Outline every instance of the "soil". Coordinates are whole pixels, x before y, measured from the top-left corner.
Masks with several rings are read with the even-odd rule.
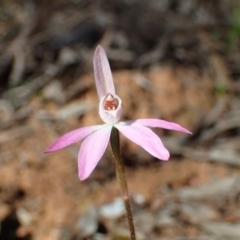
[[[123,101],[122,121],[142,118],[157,118],[178,123],[192,132],[193,136],[160,129],[154,129],[171,153],[170,161],[159,161],[121,135],[121,154],[125,165],[130,194],[134,200],[134,195],[142,196],[145,203],[137,206],[133,199],[133,209],[136,220],[139,239],[204,239],[237,239],[240,235],[233,236],[226,233],[220,236],[205,227],[204,223],[238,224],[240,220],[239,205],[239,189],[233,187],[224,195],[194,200],[183,200],[178,194],[183,189],[200,189],[204,187],[239,174],[239,164],[231,158],[239,157],[239,106],[239,51],[239,37],[238,24],[230,48],[224,34],[232,32],[236,23],[227,20],[229,16],[224,10],[225,5],[235,13],[233,6],[219,0],[219,9],[214,10],[211,3],[204,1],[193,4],[186,0],[178,4],[173,1],[151,2],[151,4],[123,1],[106,5],[89,1],[54,1],[47,7],[48,1],[23,1],[25,5],[21,6],[13,1],[4,1],[0,3],[0,15],[2,22],[0,26],[0,75],[1,79],[0,122],[0,240],[34,240],[121,239],[122,229],[128,230],[124,216],[111,220],[97,216],[98,229],[87,236],[83,236],[76,227],[79,218],[86,215],[87,209],[99,209],[121,195],[115,175],[115,168],[110,146],[89,179],[81,182],[78,177],[77,156],[81,142],[59,151],[43,155],[44,150],[58,137],[73,129],[102,123],[98,113],[99,100],[96,91],[92,66],[93,51],[99,43],[105,48],[109,58],[117,93]],[[199,202],[215,211],[215,216],[206,220],[196,220],[181,204],[191,205]],[[177,209],[172,216],[177,222],[170,226],[156,226],[157,213],[167,210],[171,211],[173,204]],[[150,224],[151,231],[143,230],[149,213],[155,220]],[[188,7],[198,14],[193,24],[195,31],[187,20],[193,16]],[[145,217],[143,227],[139,221],[142,212]],[[156,24],[160,17],[165,22],[165,26]],[[205,11],[207,18],[202,18],[201,11]],[[223,151],[213,157],[212,152]],[[27,10],[30,5],[35,10]],[[139,21],[133,20],[139,15]],[[59,33],[59,22],[62,27]],[[81,11],[81,19],[77,10]],[[221,155],[229,152],[229,156]],[[219,15],[225,17],[222,21]]]

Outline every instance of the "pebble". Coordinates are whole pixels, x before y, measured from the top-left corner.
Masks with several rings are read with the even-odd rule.
[[[173,209],[165,208],[167,209],[160,210],[156,215],[155,219],[155,223],[156,227],[173,227],[176,223],[176,221],[174,217],[173,218],[174,212],[171,210]]]
[[[134,214],[134,220],[136,228],[137,229],[139,229],[142,233],[146,235],[151,233],[152,232],[155,225],[155,221],[154,216],[153,214],[145,210],[141,210],[143,211],[139,211]]]
[[[203,229],[204,230],[209,233],[213,235],[219,237],[216,239],[221,240],[227,240],[225,239],[234,240],[239,240],[240,238],[240,224],[232,224],[216,222],[209,222],[201,225]]]
[[[86,101],[76,101],[70,104],[67,104],[66,106],[62,108],[57,112],[56,117],[59,119],[64,120],[68,119],[72,117],[79,117],[86,113],[87,111],[91,109],[91,105],[90,104],[85,102]]]
[[[198,203],[185,203],[187,204],[182,204],[181,207],[180,211],[187,217],[190,222],[197,224],[201,223],[205,221],[215,220],[219,218],[219,215],[217,211],[210,207],[206,205]]]
[[[26,209],[21,207],[17,209],[16,212],[17,217],[19,222],[20,222],[22,226],[27,226],[31,224],[32,222],[32,217],[31,213]]]
[[[2,99],[0,99],[0,121],[4,121],[9,120],[12,118],[13,118],[14,112],[13,106],[11,105],[9,101]]]
[[[146,204],[146,200],[145,196],[144,196],[140,194],[131,194],[131,198],[132,202],[138,206],[142,207]]]
[[[98,227],[98,219],[97,212],[96,208],[92,206],[92,207],[89,208],[84,215],[80,216],[78,220],[77,219],[76,229],[78,237],[78,239],[82,239],[88,237],[92,235],[97,231]]]
[[[99,215],[104,218],[112,219],[116,219],[121,217],[125,215],[125,207],[122,198],[118,197],[120,198],[117,198],[112,202],[104,205],[99,208]]]
[[[62,86],[60,82],[56,80],[52,81],[43,89],[43,95],[44,99],[48,100],[52,100],[59,104],[64,104],[65,102],[65,97],[64,92]]]
[[[187,187],[180,189],[177,193],[178,197],[180,197],[180,199],[187,200],[200,200],[209,199],[213,198],[217,196],[218,198],[221,196],[228,195],[229,193],[229,189],[231,189],[234,185],[234,183],[240,179],[240,175],[236,175],[223,179],[218,179],[218,180],[203,186],[197,188],[195,187]]]

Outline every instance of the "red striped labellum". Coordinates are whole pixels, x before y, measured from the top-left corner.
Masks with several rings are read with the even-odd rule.
[[[116,97],[115,99],[112,94],[108,93],[105,98],[104,103],[103,101],[104,106],[104,110],[111,111],[116,110],[118,107],[119,103]]]

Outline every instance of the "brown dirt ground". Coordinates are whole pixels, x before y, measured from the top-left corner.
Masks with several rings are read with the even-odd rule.
[[[91,204],[98,205],[110,201],[120,194],[115,178],[109,178],[104,172],[114,172],[114,166],[111,162],[111,154],[109,149],[97,168],[87,181],[80,182],[77,173],[77,153],[80,143],[54,153],[41,155],[45,148],[60,135],[72,129],[84,126],[101,123],[101,121],[97,113],[98,103],[97,95],[94,87],[78,98],[93,105],[92,109],[79,119],[74,117],[65,121],[50,121],[41,119],[38,114],[44,111],[53,116],[59,110],[60,106],[53,102],[44,102],[40,96],[34,96],[29,106],[33,111],[31,117],[21,125],[9,130],[0,136],[10,139],[1,146],[2,158],[0,164],[0,198],[5,202],[9,203],[6,213],[21,206],[27,209],[31,214],[33,219],[30,225],[20,227],[17,232],[20,237],[31,233],[34,240],[57,240],[59,236],[59,230],[62,226],[71,224]],[[153,118],[161,118],[179,123],[192,131],[202,117],[208,113],[216,101],[213,91],[213,82],[209,77],[201,76],[192,70],[180,69],[174,69],[164,67],[155,67],[146,72],[125,71],[115,72],[114,77],[118,95],[122,98],[124,111],[123,119],[131,119],[152,117]],[[141,167],[141,161],[136,168],[130,167],[126,168],[130,192],[143,194],[150,203],[154,194],[165,185],[171,185],[175,190],[187,185],[198,186],[208,183],[215,178],[223,178],[233,172],[223,164],[215,164],[187,159],[176,159],[172,156],[170,161],[156,163]],[[122,137],[123,155],[135,156],[137,162],[139,157],[151,163],[152,157],[137,146]],[[94,86],[92,74],[82,77],[79,81],[91,81]],[[141,77],[149,84],[146,88],[141,87]],[[11,132],[19,132],[15,136],[11,136]],[[166,134],[159,129],[158,134]],[[170,133],[179,136],[183,133]]]

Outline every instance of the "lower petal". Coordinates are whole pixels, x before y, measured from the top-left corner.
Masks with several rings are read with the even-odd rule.
[[[110,125],[104,125],[106,126],[96,131],[83,140],[78,157],[78,162],[79,176],[80,180],[84,180],[89,177],[89,176],[95,168],[97,164],[102,157],[107,147],[110,137],[112,126]]]
[[[167,149],[164,146],[162,142],[158,136],[150,129],[146,127],[138,125],[124,125],[120,123],[114,125],[123,135],[149,152],[153,156],[162,160],[168,160],[169,158],[169,153]]]

